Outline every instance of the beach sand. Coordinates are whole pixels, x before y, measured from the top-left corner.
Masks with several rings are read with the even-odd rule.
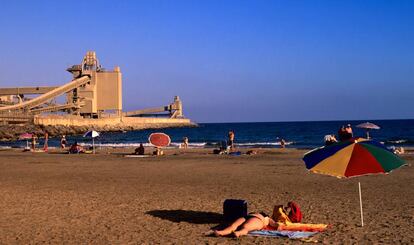
[[[244,237],[240,239],[207,237],[202,234],[220,222],[223,201],[228,198],[245,199],[249,204],[249,211],[262,211],[271,212],[273,205],[286,203],[292,199],[300,205],[304,215],[303,222],[331,224],[332,228],[314,237],[324,243],[349,244],[354,243],[369,244],[382,242],[388,244],[414,244],[414,170],[412,166],[405,166],[387,175],[378,175],[344,179],[310,173],[306,169],[301,159],[305,151],[292,149],[260,149],[260,154],[251,156],[226,156],[209,154],[212,149],[186,150],[168,150],[166,157],[126,158],[119,153],[125,150],[103,149],[96,155],[72,155],[53,153],[24,153],[13,150],[0,150],[0,244],[60,243],[77,244],[261,244],[297,243],[301,242],[282,238]],[[365,226],[360,228],[358,180],[362,186]],[[414,162],[414,157],[406,154],[405,158],[410,165]]]

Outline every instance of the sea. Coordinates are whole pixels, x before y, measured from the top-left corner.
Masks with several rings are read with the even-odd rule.
[[[342,125],[351,124],[354,132],[354,136],[365,137],[366,133],[364,129],[357,128],[356,125],[367,122],[367,120],[360,121],[320,121],[298,122],[263,122],[241,123],[200,123],[198,127],[184,128],[175,128],[119,132],[101,132],[99,137],[95,139],[95,145],[102,147],[136,147],[141,143],[149,147],[148,138],[151,133],[158,132],[162,132],[168,134],[171,138],[172,143],[169,147],[179,147],[184,136],[189,138],[189,148],[213,148],[218,146],[220,142],[227,139],[228,132],[232,129],[235,133],[235,141],[236,147],[245,148],[253,147],[262,148],[276,148],[280,147],[280,142],[283,138],[288,148],[305,148],[310,149],[324,145],[324,136],[328,134],[333,134],[337,135],[338,130]],[[370,120],[369,122],[374,123],[382,128],[378,130],[371,130],[370,133],[371,138],[377,141],[382,142],[388,147],[414,147],[414,120]],[[76,141],[82,145],[88,146],[92,144],[92,139],[80,136],[67,136],[68,145]],[[23,140],[8,142],[0,142],[0,148],[22,148],[26,146],[27,142]],[[59,147],[60,138],[49,138],[49,147]],[[43,140],[41,137],[39,141],[41,147]]]

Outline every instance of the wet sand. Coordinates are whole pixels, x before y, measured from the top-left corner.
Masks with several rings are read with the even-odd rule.
[[[96,155],[71,155],[52,153],[24,153],[13,150],[0,150],[0,244],[24,244],[44,242],[58,244],[258,244],[301,243],[297,241],[281,238],[245,237],[240,239],[207,237],[202,234],[221,221],[222,203],[227,198],[246,199],[249,203],[249,211],[264,211],[271,212],[273,205],[286,203],[292,199],[300,205],[304,214],[304,223],[325,223],[333,226],[327,231],[314,237],[323,243],[350,244],[359,243],[414,244],[414,170],[412,166],[405,166],[387,175],[367,176],[349,179],[342,179],[310,173],[306,170],[301,159],[304,151],[289,149],[260,150],[260,154],[251,156],[222,156],[209,154],[210,150],[168,150],[166,157],[126,158],[119,154],[108,154],[114,149],[103,149]],[[358,181],[362,184],[365,226],[360,228]],[[405,155],[408,164],[414,163],[414,155]]]

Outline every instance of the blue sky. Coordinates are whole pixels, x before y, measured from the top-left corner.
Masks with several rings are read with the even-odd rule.
[[[184,103],[184,114],[198,122],[274,121],[414,118],[414,16],[414,1],[297,1],[242,1],[223,0],[219,1],[77,1],[16,1],[1,2],[0,27],[0,83],[1,87],[63,84],[72,78],[65,70],[69,65],[78,64],[87,50],[95,50],[102,65],[110,70],[118,64],[123,72],[124,108],[128,110],[165,105],[171,101],[174,95],[180,95]]]

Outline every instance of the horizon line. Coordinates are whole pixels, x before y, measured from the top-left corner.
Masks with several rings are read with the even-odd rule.
[[[414,118],[400,118],[398,119],[343,119],[323,120],[306,120],[278,121],[244,121],[236,122],[238,121],[226,122],[196,122],[194,123],[201,124],[218,124],[243,123],[247,123],[245,124],[252,123],[286,123],[305,122],[334,122],[347,121],[351,122],[360,121],[388,121],[407,120],[414,120]]]

